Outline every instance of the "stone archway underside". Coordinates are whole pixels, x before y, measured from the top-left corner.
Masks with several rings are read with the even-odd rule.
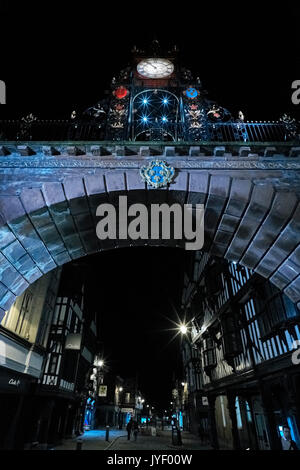
[[[258,160],[250,157],[229,160],[223,157],[199,158],[187,159],[168,158],[165,154],[163,158],[177,169],[176,177],[168,189],[157,190],[150,188],[141,180],[139,169],[150,157],[136,159],[124,157],[117,161],[115,156],[105,160],[89,160],[82,157],[57,158],[17,157],[1,158],[0,193],[0,319],[15,300],[30,284],[47,272],[74,259],[106,249],[134,245],[144,245],[177,246],[166,241],[145,240],[101,241],[97,239],[95,229],[98,220],[95,215],[96,207],[103,202],[114,202],[119,195],[128,195],[128,203],[203,203],[205,207],[205,250],[216,256],[220,256],[253,269],[272,282],[300,306],[300,209],[299,158],[273,159],[271,165],[268,158],[258,166]]]

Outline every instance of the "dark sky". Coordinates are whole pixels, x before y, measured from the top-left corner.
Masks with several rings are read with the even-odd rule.
[[[68,117],[73,108],[81,109],[96,102],[104,96],[104,90],[108,88],[113,75],[126,65],[131,59],[130,50],[135,43],[139,48],[147,45],[156,36],[165,47],[177,45],[181,52],[181,62],[200,77],[211,98],[216,100],[234,113],[242,109],[248,120],[270,120],[278,118],[286,111],[299,117],[299,107],[291,103],[291,82],[299,78],[299,31],[300,7],[294,2],[195,2],[191,4],[168,2],[135,3],[128,2],[118,6],[113,2],[97,2],[93,1],[77,2],[19,2],[9,1],[7,5],[6,19],[1,18],[1,59],[0,78],[7,82],[7,106],[1,106],[0,112],[2,116],[16,115],[16,109],[21,112],[34,111],[41,117]],[[61,6],[68,3],[70,8],[63,10]]]
[[[166,407],[171,399],[173,373],[178,379],[183,380],[180,350],[181,335],[176,335],[176,326],[173,322],[179,323],[176,312],[180,306],[184,268],[189,262],[191,252],[173,248],[137,247],[108,251],[76,261],[76,271],[79,267],[82,274],[86,276],[86,307],[88,311],[97,313],[97,325],[103,353],[107,367],[124,378],[137,376],[139,385],[147,400],[155,406]],[[65,268],[65,275],[70,283],[80,276],[69,263]]]

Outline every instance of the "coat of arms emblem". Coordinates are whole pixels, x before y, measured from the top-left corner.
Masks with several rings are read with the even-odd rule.
[[[150,162],[148,166],[141,167],[140,172],[142,179],[148,184],[155,188],[167,186],[172,180],[175,174],[175,169],[167,164],[167,163],[161,160],[155,160]]]

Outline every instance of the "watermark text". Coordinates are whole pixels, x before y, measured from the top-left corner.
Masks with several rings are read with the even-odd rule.
[[[140,203],[132,204],[128,206],[127,201],[127,196],[119,196],[119,203],[117,208],[113,205],[109,203],[100,204],[97,208],[96,213],[102,219],[97,223],[96,230],[97,237],[101,240],[110,239],[116,240],[117,239],[124,240],[128,239],[135,240],[139,239],[148,240],[148,239],[155,240],[161,239],[166,240],[174,239],[181,240],[185,240],[185,250],[198,250],[202,248],[204,243],[204,208],[203,204],[184,204],[183,206],[177,203],[171,205],[165,204],[151,204],[150,209],[145,205]]]

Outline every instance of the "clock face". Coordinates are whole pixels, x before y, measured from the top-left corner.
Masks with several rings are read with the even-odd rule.
[[[167,59],[159,58],[149,58],[141,61],[137,66],[137,70],[139,74],[147,78],[164,78],[169,76],[174,70],[174,66],[172,62]]]

